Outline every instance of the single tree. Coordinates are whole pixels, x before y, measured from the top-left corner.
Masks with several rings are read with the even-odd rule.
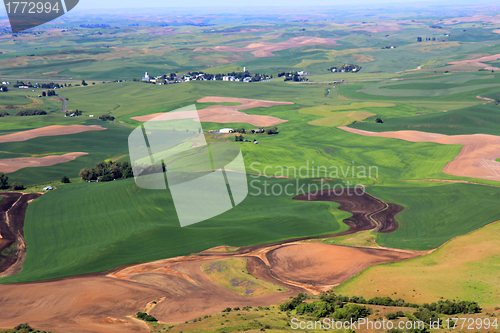
[[[6,175],[2,172],[0,172],[0,187],[1,189],[5,189],[8,188],[8,176]]]
[[[68,177],[67,176],[63,176],[61,180],[62,183],[70,183],[70,181]]]

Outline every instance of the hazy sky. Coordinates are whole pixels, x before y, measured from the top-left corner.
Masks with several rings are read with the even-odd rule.
[[[350,0],[346,2],[345,0],[207,0],[187,0],[181,1],[163,0],[80,0],[78,6],[81,9],[114,8],[143,8],[166,7],[210,7],[215,6],[219,7],[252,6],[277,6],[281,7],[300,6],[332,6],[367,5],[372,5],[377,6],[389,4],[391,5],[405,3],[423,4],[421,2],[439,4],[457,4],[457,2],[465,3],[462,1],[453,1],[447,0],[443,1],[421,0],[417,1],[413,0],[379,0],[375,1],[367,0]]]

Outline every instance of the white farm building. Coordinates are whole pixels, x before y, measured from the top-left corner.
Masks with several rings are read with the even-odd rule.
[[[219,132],[219,133],[226,134],[233,133],[234,131],[233,129],[227,128],[222,128],[224,129],[220,129]]]

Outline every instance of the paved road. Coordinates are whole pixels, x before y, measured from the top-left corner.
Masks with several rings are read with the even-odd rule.
[[[63,102],[62,112],[65,113],[66,111],[66,101],[67,103],[66,98],[65,100],[62,96],[58,95],[57,95]]]

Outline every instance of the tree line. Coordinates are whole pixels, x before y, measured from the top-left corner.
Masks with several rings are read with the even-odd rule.
[[[56,94],[55,90],[48,90],[47,92],[43,91],[42,94],[43,97],[50,96],[56,96]]]
[[[271,135],[278,134],[279,132],[277,127],[275,126],[270,128],[264,129],[266,128],[262,128],[250,130],[249,129],[248,133],[253,133],[251,134],[258,133],[265,133],[269,135]],[[247,133],[247,130],[245,128],[241,127],[235,130],[236,133],[246,134]]]
[[[309,303],[303,301],[308,297],[303,293],[280,305],[280,311],[290,311],[295,309],[299,314],[308,313],[312,314],[319,318],[325,317],[332,314],[335,319],[350,319],[357,320],[356,316],[363,315],[368,315],[365,309],[351,306],[344,309],[345,305],[354,304],[379,305],[393,307],[409,307],[419,309],[412,315],[421,320],[427,322],[431,319],[438,320],[438,314],[450,315],[480,313],[482,309],[479,306],[477,302],[467,301],[461,301],[439,300],[438,302],[428,303],[421,305],[407,302],[402,299],[398,299],[394,300],[389,297],[375,297],[367,300],[363,297],[354,296],[350,297],[328,293],[323,294],[320,298],[320,301]],[[394,319],[405,316],[401,311],[388,314],[388,319]],[[336,311],[341,311],[336,315]]]
[[[25,189],[24,185],[22,183],[18,182],[13,182],[10,186],[9,183],[9,177],[2,172],[0,172],[0,189],[5,190],[9,189],[14,190],[21,190]]]
[[[118,179],[124,179],[133,177],[133,172],[131,164],[127,161],[123,162],[115,162],[111,161],[107,162],[99,162],[92,168],[85,168],[80,171],[79,176],[85,181],[110,181]]]
[[[114,117],[109,114],[104,114],[106,115],[101,115],[99,118],[100,120],[105,121],[114,121],[115,119],[115,117]]]
[[[47,115],[47,113],[46,111],[37,109],[32,109],[34,110],[22,110],[17,112],[15,116],[30,116],[43,115]]]

